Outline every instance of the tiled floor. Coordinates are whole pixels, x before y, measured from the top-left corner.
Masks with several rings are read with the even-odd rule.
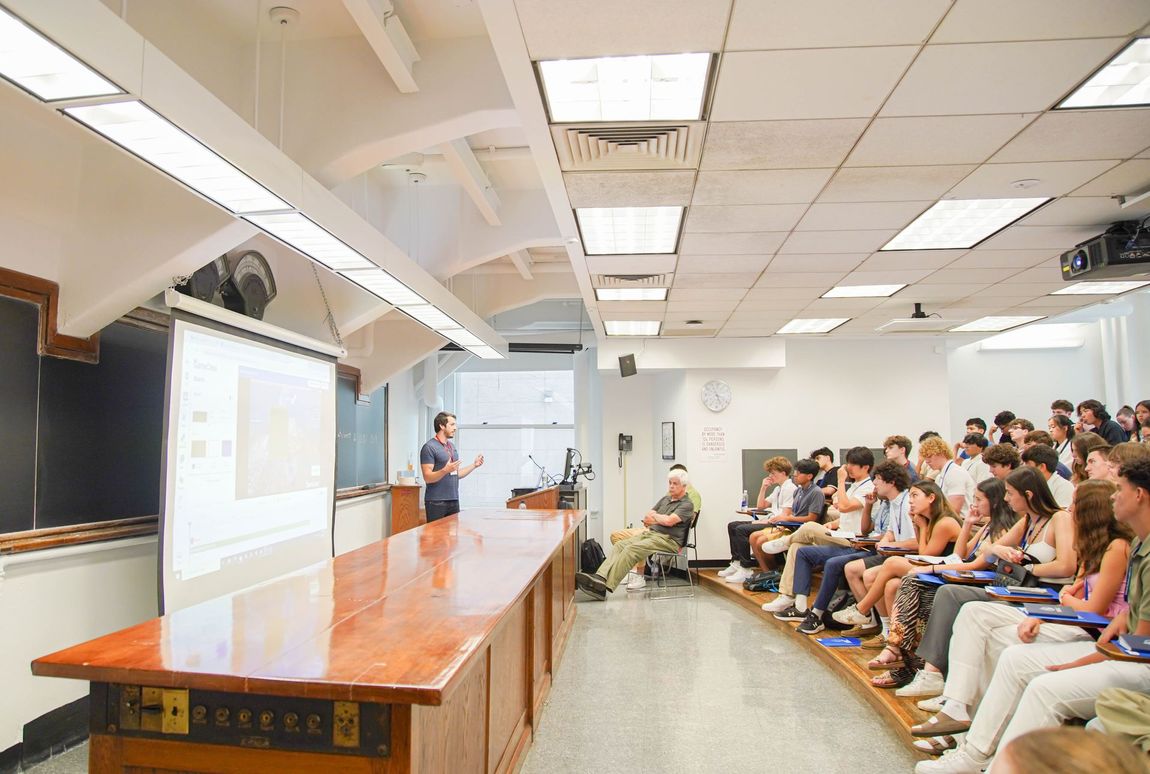
[[[601,604],[579,595],[578,616],[532,746],[521,771],[525,774],[583,774],[591,772],[719,773],[771,769],[789,774],[848,772],[855,774],[911,771],[917,759],[859,697],[821,662],[794,645],[793,636],[759,620],[725,599],[701,589],[696,598],[654,601],[620,591]],[[30,769],[35,774],[74,774],[86,771],[86,745]]]

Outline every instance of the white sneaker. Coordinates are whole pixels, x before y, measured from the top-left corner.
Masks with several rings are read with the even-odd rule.
[[[779,554],[784,553],[788,550],[791,540],[791,535],[785,535],[785,536],[763,543],[761,547],[765,554]]]
[[[862,627],[873,623],[873,617],[869,614],[863,614],[858,610],[857,605],[852,605],[847,608],[833,613],[833,619],[839,623],[850,626],[857,626]]]
[[[751,577],[754,573],[751,569],[739,566],[736,570],[725,578],[725,582],[733,584],[740,584]]]
[[[966,744],[961,744],[958,748],[949,751],[936,760],[928,760],[917,763],[915,769],[915,774],[978,774],[989,765],[990,761],[974,751]]]
[[[921,700],[915,703],[918,708],[926,712],[934,714],[942,711],[944,701],[941,695]]]
[[[732,560],[728,566],[718,572],[718,576],[723,577],[727,577],[738,569],[742,565],[736,560]]]
[[[896,696],[903,697],[932,696],[940,695],[943,691],[945,682],[941,673],[920,669],[911,682],[895,691]]]
[[[782,612],[794,604],[795,598],[791,596],[780,594],[777,598],[769,602],[763,603],[761,607],[765,612],[772,613]]]
[[[626,585],[626,591],[639,591],[644,589],[647,584],[646,579],[641,575],[632,572],[632,576],[628,581]]]

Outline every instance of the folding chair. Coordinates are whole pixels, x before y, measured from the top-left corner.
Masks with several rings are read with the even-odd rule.
[[[695,594],[693,579],[691,572],[688,551],[694,551],[696,564],[698,566],[697,540],[696,527],[700,512],[695,512],[688,529],[687,542],[674,552],[666,551],[657,551],[649,558],[659,570],[655,578],[655,586],[647,591],[648,598],[652,600],[682,598],[693,598]],[[686,568],[687,584],[677,583],[670,583],[670,570],[681,556],[688,559]]]

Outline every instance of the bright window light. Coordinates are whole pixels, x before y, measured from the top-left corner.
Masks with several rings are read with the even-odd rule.
[[[654,207],[581,208],[575,210],[587,255],[642,254],[667,254],[675,252],[684,208],[672,206]]]
[[[617,321],[609,320],[604,322],[607,335],[612,336],[659,336],[661,321],[647,321],[627,320]]]
[[[1076,283],[1049,294],[1050,295],[1111,295],[1123,293],[1150,285],[1150,281],[1085,281]]]
[[[4,9],[0,7],[0,75],[45,101],[82,98],[122,94],[122,90]]]
[[[316,261],[334,270],[378,269],[373,263],[300,213],[293,212],[276,214],[248,215],[245,219]]]
[[[1007,199],[944,200],[936,203],[882,247],[882,251],[905,250],[958,249],[971,248],[988,237],[1023,217],[1048,201],[1048,197],[1035,198]]]
[[[1057,108],[1100,108],[1150,104],[1150,38],[1137,38],[1061,103]]]
[[[595,292],[598,301],[665,301],[667,298],[668,288],[632,288],[608,289],[596,288]]]
[[[504,355],[493,348],[485,345],[468,347],[466,349],[482,359],[505,359]]]
[[[669,120],[700,120],[711,58],[709,52],[583,59],[540,61],[539,66],[547,106],[553,122],[636,121]]]
[[[981,341],[977,346],[981,350],[1069,349],[1081,347],[1085,345],[1084,325],[1071,323],[1051,323],[1034,325],[1000,334]]]
[[[810,334],[827,333],[847,322],[850,318],[796,318],[789,322],[777,331],[778,334]]]
[[[951,329],[950,332],[993,332],[1002,331],[1039,320],[1045,316],[987,316]]]
[[[373,270],[340,272],[342,276],[395,306],[426,304],[426,300],[389,274],[380,269]]]
[[[459,345],[463,347],[475,347],[484,346],[484,342],[477,336],[464,329],[450,330],[440,331],[441,335]]]
[[[428,304],[400,307],[401,311],[428,327],[438,332],[451,330],[462,329],[461,325],[432,305]]]
[[[907,286],[903,284],[869,285],[858,285],[836,286],[823,295],[822,298],[856,298],[879,297],[889,297]]]
[[[63,111],[100,134],[232,212],[239,214],[292,209],[287,204],[204,145],[140,102],[134,101],[68,108]]]

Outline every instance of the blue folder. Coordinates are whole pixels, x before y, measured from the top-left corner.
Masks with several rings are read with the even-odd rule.
[[[1043,587],[1028,588],[1026,591],[1012,591],[1003,586],[992,585],[987,587],[987,591],[991,596],[1006,597],[1033,597],[1036,602],[1047,601],[1045,600],[1058,601],[1058,594],[1051,589]]]
[[[828,637],[816,640],[825,647],[834,648],[859,647],[862,639],[853,637]]]
[[[974,580],[992,580],[997,576],[995,572],[987,570],[976,570],[971,572]],[[970,580],[970,578],[963,578],[959,576],[959,572],[969,572],[964,571],[945,570],[939,574],[945,579],[961,581],[964,580]]]

